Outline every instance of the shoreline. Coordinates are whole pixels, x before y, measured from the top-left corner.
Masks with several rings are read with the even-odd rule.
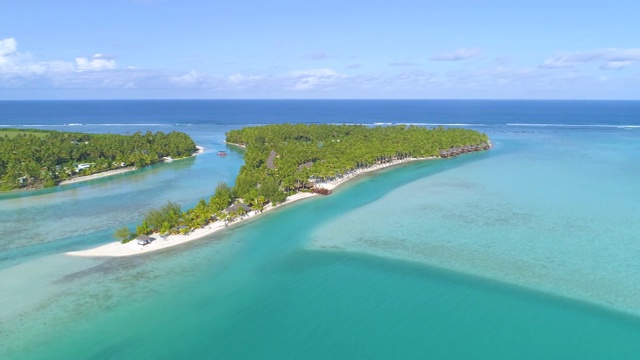
[[[89,175],[84,176],[80,176],[72,179],[61,181],[57,186],[61,186],[81,182],[92,180],[96,179],[120,174],[136,170],[137,168],[134,166],[130,166],[124,168],[106,171]]]
[[[203,227],[196,229],[189,233],[184,235],[180,234],[163,237],[158,233],[154,233],[149,235],[156,240],[146,245],[138,245],[135,239],[125,244],[118,241],[109,243],[104,245],[89,249],[64,253],[67,255],[85,257],[123,257],[144,254],[180,245],[184,243],[191,242],[213,234],[221,230],[254,218],[264,213],[310,197],[318,196],[319,194],[308,192],[299,192],[290,196],[282,203],[274,206],[271,204],[266,205],[262,212],[252,210],[242,217],[232,222],[225,226],[223,221],[217,221]],[[425,158],[410,158],[399,160],[394,160],[383,164],[379,164],[366,168],[357,170],[345,176],[326,182],[316,184],[317,187],[332,190],[352,179],[356,178],[360,175],[370,173],[390,167],[417,161],[424,161],[438,159],[437,157],[429,157]]]
[[[130,166],[125,168],[110,170],[106,171],[84,176],[80,176],[72,179],[61,181],[57,186],[65,185],[87,181],[96,179],[120,174],[136,170],[138,169],[134,166]],[[196,146],[196,151],[191,156],[178,159],[173,159],[170,161],[177,161],[198,155],[204,153],[204,148],[200,146]],[[167,162],[166,160],[163,162]]]

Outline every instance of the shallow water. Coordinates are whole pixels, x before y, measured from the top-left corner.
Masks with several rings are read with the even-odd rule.
[[[492,118],[520,122],[518,106],[477,120],[494,141],[495,149],[450,160],[413,163],[361,177],[342,186],[331,196],[308,199],[196,242],[137,257],[109,259],[76,258],[62,254],[112,241],[113,230],[124,223],[134,225],[146,210],[170,200],[189,206],[210,195],[218,181],[232,181],[241,165],[241,153],[229,148],[227,158],[215,157],[227,130],[237,125],[217,125],[225,120],[170,127],[188,132],[211,153],[131,173],[50,190],[0,195],[0,230],[7,235],[0,243],[0,359],[115,358],[487,358],[636,358],[640,351],[640,322],[638,314],[638,215],[640,202],[637,129],[620,128],[613,116],[601,123],[608,127],[521,126],[487,125]],[[447,123],[489,109],[471,104],[453,109]],[[558,122],[557,118],[525,106],[527,122]],[[136,132],[137,126],[108,126],[108,131]],[[104,125],[82,125],[82,131],[106,132]],[[354,122],[367,122],[357,108],[349,113]],[[293,102],[294,108],[314,113],[312,105]],[[318,114],[336,113],[324,103],[317,105]],[[241,115],[223,111],[221,117]],[[627,125],[635,116],[625,114]],[[382,115],[372,120],[389,121]],[[165,130],[166,124],[150,130]],[[437,114],[449,105],[437,107]]]
[[[20,262],[30,257],[88,248],[114,240],[112,236],[115,228],[125,225],[133,227],[149,209],[156,208],[172,201],[181,204],[184,209],[193,206],[199,199],[211,196],[218,182],[232,183],[242,163],[242,154],[235,149],[227,149],[229,155],[223,158],[215,155],[217,150],[227,148],[223,143],[224,133],[229,127],[213,127],[208,132],[196,131],[192,135],[197,143],[205,148],[205,153],[195,157],[154,165],[150,167],[118,175],[43,190],[14,192],[0,194],[0,232],[13,235],[0,241],[0,269]],[[85,131],[92,131],[100,128],[88,127]],[[160,127],[151,131],[166,131]],[[129,127],[119,130],[130,132]]]
[[[217,238],[149,256],[101,261],[78,259],[83,270],[74,269],[68,274],[45,284],[48,289],[56,289],[28,312],[21,314],[18,322],[2,322],[10,328],[1,349],[12,358],[132,358],[149,357],[172,358],[183,356],[194,358],[387,358],[391,357],[482,358],[488,353],[493,358],[573,358],[632,357],[640,351],[640,322],[636,319],[585,304],[414,263],[346,252],[309,251],[304,248],[313,224],[307,218],[332,206],[330,198],[319,198],[267,215],[265,219],[244,225]],[[348,198],[358,191],[358,185],[335,196]],[[283,230],[282,223],[294,225]]]
[[[542,133],[523,138],[496,138],[496,148],[489,153],[473,155],[478,159],[465,161],[455,168],[425,177],[395,189],[384,197],[350,212],[316,229],[311,241],[311,248],[346,250],[415,261],[499,280],[613,307],[619,310],[640,314],[640,289],[637,281],[640,277],[637,255],[640,251],[638,214],[640,210],[640,191],[636,185],[640,169],[634,164],[640,153],[635,147],[635,139],[624,132],[611,131],[573,134]]]

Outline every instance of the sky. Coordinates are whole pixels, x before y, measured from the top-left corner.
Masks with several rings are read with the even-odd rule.
[[[640,1],[554,0],[525,1],[395,0],[254,1],[242,0],[0,0],[0,100],[33,99],[487,99],[640,99]]]

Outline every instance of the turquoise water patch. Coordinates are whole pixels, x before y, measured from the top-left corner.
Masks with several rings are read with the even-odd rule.
[[[584,134],[574,136],[546,134],[539,135],[537,143],[528,139],[525,147],[517,138],[500,140],[490,156],[446,171],[434,174],[398,188],[378,200],[353,210],[317,228],[311,236],[310,248],[352,251],[415,261],[521,285],[531,288],[577,298],[635,313],[640,313],[640,268],[637,260],[640,253],[640,225],[636,219],[640,209],[640,191],[636,185],[640,170],[633,164],[639,153],[630,142],[623,148],[625,137],[609,133],[596,139]]]
[[[124,222],[133,225],[147,209],[173,199],[188,206],[211,194],[218,181],[232,181],[241,165],[241,153],[222,144],[224,131],[264,116],[290,122],[300,121],[300,109],[308,110],[310,122],[320,113],[326,123],[348,118],[353,122],[396,121],[401,111],[356,113],[294,101],[297,111],[276,115],[241,104],[246,113],[201,112],[195,120],[182,110],[166,127],[189,131],[207,150],[228,150],[226,159],[207,152],[185,166],[175,162],[120,176],[58,189],[0,196],[0,228],[4,235],[0,247],[0,359],[257,358],[261,359],[448,358],[572,359],[635,358],[640,351],[640,324],[637,315],[637,215],[640,196],[634,180],[639,179],[637,131],[586,127],[489,125],[498,122],[580,122],[593,108],[574,105],[581,117],[557,114],[547,118],[546,105],[501,102],[488,115],[472,103],[423,107],[420,102],[401,103],[399,108],[415,121],[458,123],[473,120],[490,134],[495,146],[491,151],[440,161],[414,163],[358,178],[340,187],[332,196],[311,198],[192,243],[139,257],[116,259],[81,259],[60,254],[113,241],[112,230]],[[594,112],[593,123],[628,124],[638,115],[627,111],[623,120],[611,112]],[[109,127],[118,133],[137,131],[137,126]],[[107,127],[81,126],[102,133]],[[377,109],[386,109],[385,102],[376,102]],[[170,125],[191,122],[198,125]]]
[[[21,318],[25,326],[3,323],[0,353],[11,359],[84,358],[106,359],[169,358],[253,358],[270,359],[293,358],[317,359],[336,358],[478,358],[490,353],[493,358],[576,358],[629,357],[640,352],[640,325],[637,320],[568,301],[426,266],[365,255],[308,251],[297,246],[301,233],[293,229],[283,237],[274,230],[282,220],[294,225],[310,214],[306,211],[290,209],[267,221],[256,222],[226,234],[218,241],[205,242],[157,256],[111,260],[64,276],[50,284],[67,290]]]

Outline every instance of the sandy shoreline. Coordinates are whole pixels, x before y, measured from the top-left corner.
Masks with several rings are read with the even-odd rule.
[[[251,211],[240,218],[232,222],[225,226],[223,221],[218,221],[197,229],[185,235],[177,234],[164,237],[157,233],[149,235],[156,240],[147,245],[139,245],[133,240],[125,244],[118,242],[114,242],[98,247],[91,249],[66,253],[66,255],[92,257],[118,257],[136,255],[147,253],[175,246],[196,240],[212,234],[224,229],[253,218],[259,215],[299,200],[317,195],[312,193],[298,193],[288,197],[285,202],[276,206],[266,205],[262,213],[255,211]]]
[[[137,168],[133,166],[123,168],[106,171],[90,175],[82,176],[78,177],[68,180],[61,181],[58,185],[64,185],[81,182],[100,178],[124,173],[136,170]]]
[[[58,185],[63,185],[70,184],[92,180],[104,177],[116,175],[136,170],[137,168],[134,166],[130,166],[124,168],[106,171],[94,174],[83,176],[78,177],[68,180],[61,181]],[[197,151],[190,156],[195,156],[204,152],[204,148],[200,146],[196,146]],[[188,158],[189,157],[177,159],[171,161],[176,161]]]
[[[134,240],[126,244],[118,242],[114,242],[91,249],[65,253],[68,255],[90,257],[119,257],[137,255],[151,252],[175,246],[202,238],[215,233],[223,229],[253,218],[259,215],[280,207],[290,204],[297,201],[319,195],[309,192],[300,192],[290,196],[283,203],[275,206],[268,204],[262,212],[251,211],[239,219],[225,226],[223,221],[218,221],[197,229],[186,235],[171,235],[164,237],[157,233],[151,235],[155,240],[147,245],[140,245]],[[361,170],[357,170],[346,176],[327,182],[315,184],[316,186],[331,190],[348,181],[355,178],[359,175],[376,171],[393,166],[421,160],[427,160],[436,159],[433,157],[428,158],[411,158],[392,161],[388,163],[375,165]]]
[[[388,163],[374,165],[367,168],[361,169],[356,170],[340,178],[336,179],[332,181],[321,183],[316,184],[316,186],[327,189],[332,190],[336,188],[340,185],[362,174],[373,172],[386,168],[402,164],[404,164],[416,161],[421,161],[437,159],[436,157],[429,157],[425,158],[408,158],[400,160],[394,160]]]

